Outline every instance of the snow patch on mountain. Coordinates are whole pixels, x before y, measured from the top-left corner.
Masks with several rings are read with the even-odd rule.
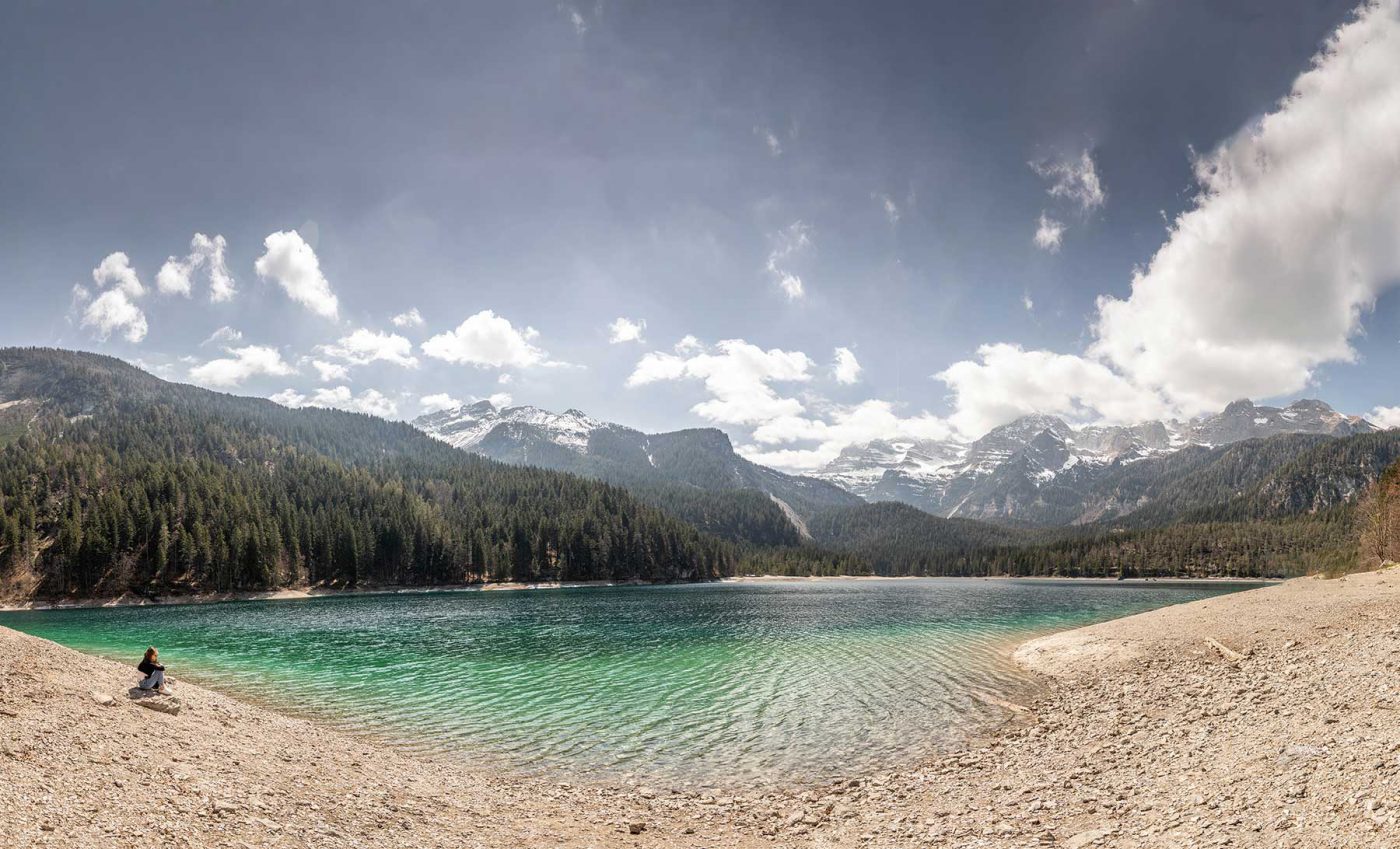
[[[468,450],[480,443],[500,425],[528,425],[556,444],[579,453],[585,453],[592,434],[606,425],[575,409],[557,413],[527,405],[497,408],[489,401],[484,400],[456,408],[422,416],[414,421],[415,426],[432,436],[459,448]]]

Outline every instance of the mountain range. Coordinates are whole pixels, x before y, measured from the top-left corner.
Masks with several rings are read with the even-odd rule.
[[[769,496],[801,525],[823,509],[867,502],[897,501],[946,518],[970,518],[1029,526],[1079,525],[1125,518],[1175,494],[1163,481],[1173,481],[1244,454],[1269,456],[1261,467],[1273,467],[1331,439],[1374,433],[1379,429],[1361,417],[1342,415],[1320,400],[1300,400],[1280,409],[1240,400],[1216,414],[1187,421],[1154,421],[1131,426],[1072,427],[1057,416],[1030,415],[993,429],[976,441],[882,440],[851,446],[812,476],[787,475],[743,459],[720,430],[698,429],[652,435],[594,418],[577,410],[555,413],[530,406],[497,407],[486,400],[421,417],[412,424],[450,445],[509,463],[535,465],[630,484],[663,482],[712,490],[754,490]],[[1225,449],[1246,442],[1259,443],[1232,453]]]
[[[788,475],[750,461],[737,454],[728,436],[718,429],[704,428],[649,434],[618,424],[600,421],[574,409],[559,414],[531,406],[497,407],[485,400],[416,418],[412,424],[428,434],[455,447],[507,463],[538,466],[603,479],[626,486],[667,485],[717,492],[750,491],[765,494],[786,513],[803,534],[806,520],[824,508],[860,504],[861,499],[835,483],[811,477]]]
[[[1343,415],[1319,400],[1301,400],[1282,408],[1256,405],[1246,399],[1230,403],[1222,412],[1188,421],[1153,421],[1130,426],[1091,426],[1075,428],[1055,416],[1029,415],[992,430],[968,444],[950,441],[881,441],[849,447],[814,475],[839,484],[870,501],[899,501],[945,517],[962,517],[1040,525],[1075,524],[1122,516],[1144,504],[1110,497],[1116,483],[1130,464],[1167,457],[1188,449],[1214,449],[1245,441],[1300,434],[1339,437],[1378,432],[1378,428],[1360,417]]]

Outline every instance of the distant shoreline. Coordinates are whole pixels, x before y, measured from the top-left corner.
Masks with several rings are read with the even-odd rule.
[[[295,587],[264,591],[244,591],[221,593],[174,594],[152,597],[129,593],[114,597],[64,600],[36,600],[0,604],[0,612],[49,611],[56,610],[210,604],[243,601],[292,601],[326,597],[373,595],[401,595],[452,592],[495,592],[631,586],[672,586],[706,584],[770,584],[842,581],[967,580],[1011,581],[1066,581],[1098,584],[1279,583],[1284,579],[1228,577],[1157,577],[1124,579],[1091,577],[993,575],[985,576],[890,576],[858,575],[818,576],[744,575],[708,581],[680,582],[610,581],[604,580],[553,582],[502,582],[413,586],[395,585],[351,588],[335,587]]]

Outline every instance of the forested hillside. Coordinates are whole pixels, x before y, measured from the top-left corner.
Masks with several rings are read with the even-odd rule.
[[[825,549],[854,556],[874,574],[972,576],[1011,574],[1016,575],[1094,577],[1225,576],[1252,577],[1283,577],[1330,569],[1353,556],[1356,536],[1352,509],[1346,505],[1313,515],[1247,522],[1209,521],[1170,524],[1162,527],[1128,528],[1100,525],[1045,529],[1015,529],[969,520],[944,520],[903,505],[883,504],[822,514],[810,523],[817,543]],[[780,571],[784,559],[774,565]]]
[[[512,467],[463,454],[404,425],[336,410],[288,410],[272,403],[165,383],[115,359],[59,350],[0,350],[0,399],[5,445],[0,451],[0,558],[7,594],[56,596],[168,591],[172,589],[236,590],[309,582],[339,585],[366,583],[421,584],[478,580],[605,579],[685,580],[717,577],[733,568],[731,548],[613,486],[537,469]]]
[[[403,424],[335,410],[300,409],[168,383],[112,358],[54,350],[0,349],[0,595],[7,598],[99,596],[203,590],[249,590],[292,585],[413,585],[514,580],[704,580],[737,573],[927,575],[1284,576],[1354,564],[1359,536],[1371,560],[1396,557],[1397,525],[1370,521],[1400,503],[1394,469],[1358,510],[1356,500],[1400,455],[1400,436],[1392,432],[1347,437],[1281,436],[1214,449],[1194,448],[1125,466],[1113,479],[1114,519],[1056,528],[1016,528],[970,520],[945,520],[900,503],[856,504],[817,510],[802,527],[762,491],[634,480],[626,487],[527,466],[507,465],[463,452]],[[1145,498],[1144,509],[1122,509]]]

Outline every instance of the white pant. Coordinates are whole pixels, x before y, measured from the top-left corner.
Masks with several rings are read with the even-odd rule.
[[[164,684],[164,674],[162,670],[154,670],[147,679],[142,680],[138,686],[143,690],[160,689]]]

